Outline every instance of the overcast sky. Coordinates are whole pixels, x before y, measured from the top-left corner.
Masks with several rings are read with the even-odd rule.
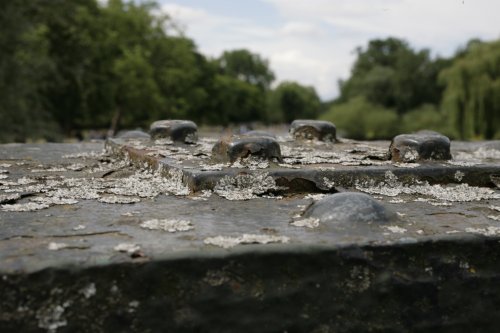
[[[415,48],[430,48],[435,55],[450,56],[470,38],[493,39],[500,37],[500,0],[271,0],[160,0],[163,9],[184,28],[185,34],[194,40],[201,52],[212,57],[218,56],[225,50],[245,48],[268,59],[279,81],[292,80],[315,87],[322,99],[331,99],[338,94],[337,80],[347,78],[354,59],[353,50],[358,46],[365,46],[370,39],[393,36],[405,39]]]

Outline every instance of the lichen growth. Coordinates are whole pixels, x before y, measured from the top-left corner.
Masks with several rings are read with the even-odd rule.
[[[240,174],[234,177],[226,176],[219,180],[214,189],[214,193],[229,200],[247,200],[257,198],[258,195],[261,195],[273,190],[277,190],[282,189],[277,186],[274,179],[266,173],[257,173],[253,174]]]
[[[254,234],[243,234],[235,237],[229,236],[219,236],[206,238],[204,241],[205,244],[210,245],[221,247],[226,249],[231,248],[237,245],[244,244],[257,244],[280,243],[289,243],[289,238],[285,236],[264,235]]]
[[[142,228],[152,230],[161,230],[166,231],[172,233],[193,230],[194,228],[190,221],[186,220],[168,219],[151,219],[153,220],[148,220],[141,223],[140,226]]]
[[[416,194],[428,196],[441,201],[458,202],[466,202],[493,199],[500,199],[500,194],[489,188],[470,186],[466,184],[444,186],[440,185],[430,185],[426,182],[418,182],[412,185],[405,185],[399,181],[397,177],[392,172],[387,171],[385,175],[385,181],[376,184],[373,180],[361,183],[359,182],[356,183],[356,189],[371,194],[378,194],[393,197],[402,194]]]
[[[291,222],[291,225],[298,227],[302,227],[309,228],[313,229],[319,227],[320,223],[320,220],[316,218],[304,218],[306,219],[301,219]]]

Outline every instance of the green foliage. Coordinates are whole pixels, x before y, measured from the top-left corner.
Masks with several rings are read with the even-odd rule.
[[[270,92],[269,97],[269,105],[268,114],[266,118],[269,122],[275,123],[283,121],[289,123],[296,119],[316,119],[321,109],[321,102],[314,88],[303,86],[295,82],[286,81],[281,83],[277,88]]]
[[[243,81],[259,87],[264,90],[268,89],[275,77],[273,72],[270,70],[268,61],[262,58],[257,54],[252,53],[244,49],[238,49],[240,50],[226,51],[216,61],[220,73]]]
[[[366,48],[357,48],[357,57],[349,79],[340,83],[340,97],[335,101],[321,103],[314,88],[291,82],[284,82],[271,89],[275,77],[266,58],[244,49],[223,52],[217,59],[208,59],[198,52],[195,43],[179,31],[170,17],[162,14],[154,1],[110,0],[104,2],[93,0],[9,0],[2,4],[0,21],[0,141],[24,141],[28,139],[58,140],[62,135],[73,136],[86,129],[112,129],[146,127],[155,119],[184,118],[201,123],[226,125],[244,122],[262,121],[267,123],[290,122],[298,118],[315,118],[323,112],[322,118],[333,121],[347,136],[362,139],[390,138],[400,130],[409,132],[424,128],[432,129],[463,138],[491,138],[500,136],[500,41],[488,43],[473,39],[451,59],[432,59],[428,50],[414,50],[404,41],[393,38],[370,41]],[[438,113],[436,105],[443,111]]]
[[[29,20],[30,15],[38,9],[38,5],[28,0],[18,0],[4,2],[0,11],[1,32],[0,37],[0,141],[24,141],[28,136],[34,139],[41,138],[52,140],[58,139],[57,127],[45,107],[45,100],[40,91],[50,79],[53,69],[53,63],[48,56],[48,44],[46,40],[47,26],[37,20]]]
[[[403,115],[402,120],[401,131],[405,133],[410,133],[422,130],[433,130],[452,137],[457,136],[444,114],[440,112],[435,105],[430,104],[426,104]]]
[[[481,138],[492,139],[500,129],[500,41],[485,43],[474,41],[468,44],[467,49],[461,52],[450,68],[443,71],[440,76],[440,80],[446,85],[442,103],[443,108],[462,139]]]
[[[210,115],[214,118],[208,120],[213,124],[226,125],[233,123],[250,122],[259,119],[259,115],[265,107],[265,94],[256,86],[240,80],[224,75],[217,75],[215,78],[215,89],[217,93],[214,97],[215,112]]]
[[[398,133],[398,115],[394,110],[385,108],[381,106],[370,103],[363,97],[356,97],[345,103],[333,105],[329,111],[321,115],[320,119],[330,121],[335,124],[340,135],[355,139],[387,139],[391,138]]]
[[[429,51],[425,49],[418,51],[413,50],[405,41],[394,38],[388,38],[384,40],[371,40],[366,49],[358,48],[356,61],[352,69],[350,79],[340,83],[341,92],[340,101],[345,102],[356,96],[364,96],[369,102],[396,109],[399,114],[406,112],[426,103],[436,104],[440,100],[442,89],[436,79],[440,70],[446,66],[448,62],[440,59],[434,60],[430,58]]]

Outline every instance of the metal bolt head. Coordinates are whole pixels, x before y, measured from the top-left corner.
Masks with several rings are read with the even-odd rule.
[[[130,139],[140,139],[148,140],[152,137],[149,134],[139,130],[131,130],[129,131],[120,131],[116,136],[116,138],[127,140]]]
[[[290,133],[294,138],[296,140],[309,140],[328,141],[332,142],[336,141],[336,128],[334,124],[330,122],[326,121],[314,120],[296,120],[292,122],[290,129]]]
[[[194,143],[198,140],[197,130],[197,126],[194,122],[187,120],[160,120],[152,123],[150,127],[150,134],[152,139],[168,138],[175,142],[188,143]]]
[[[449,138],[436,132],[426,131],[415,133],[416,134],[404,134],[394,137],[389,148],[389,156],[392,161],[410,163],[425,160],[448,160],[452,158],[450,151],[450,142]]]
[[[330,224],[377,223],[382,223],[395,220],[396,216],[394,212],[390,210],[367,194],[352,192],[343,192],[327,196],[311,205],[304,214],[304,218],[313,218],[317,219],[322,223]]]
[[[263,159],[270,160],[277,159],[275,160],[282,161],[280,145],[276,140],[270,137],[258,136],[253,137],[253,136],[248,137],[232,136],[234,137],[220,139],[213,147],[212,154],[213,159],[218,162],[234,162],[239,159],[251,156],[259,157]]]

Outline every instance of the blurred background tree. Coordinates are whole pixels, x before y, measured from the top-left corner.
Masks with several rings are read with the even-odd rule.
[[[9,0],[3,4],[0,13],[0,128],[0,141],[5,142],[43,139],[53,141],[71,137],[83,137],[86,131],[99,130],[102,135],[111,134],[122,128],[147,128],[150,122],[158,119],[183,118],[210,125],[225,125],[260,122],[264,124],[287,123],[299,118],[319,118],[333,121],[344,136],[360,139],[390,138],[398,133],[430,128],[461,139],[500,138],[500,41],[486,42],[472,40],[448,59],[433,57],[428,49],[415,50],[405,41],[397,38],[375,39],[356,49],[356,58],[349,78],[339,82],[340,94],[335,100],[322,102],[313,88],[289,81],[275,83],[275,76],[267,59],[246,49],[226,50],[217,58],[208,58],[199,52],[194,42],[183,34],[172,18],[162,12],[154,2],[115,0],[100,2],[96,0]]]
[[[295,82],[286,81],[279,84],[274,90],[269,93],[269,106],[267,119],[269,122],[276,123],[283,122],[290,123],[296,119],[315,119],[319,116],[321,108],[321,102],[314,88],[312,87],[303,86]]]
[[[471,138],[484,139],[500,138],[500,41],[485,43],[473,39],[458,56],[451,66],[440,74],[441,81],[446,85],[442,103],[442,107],[460,138],[465,139]]]

